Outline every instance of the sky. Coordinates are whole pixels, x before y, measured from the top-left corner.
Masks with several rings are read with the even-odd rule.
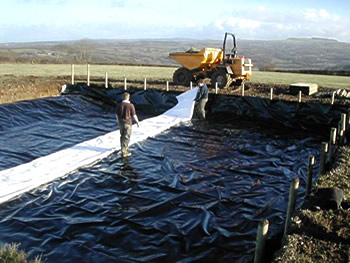
[[[168,38],[217,39],[222,39],[225,32],[234,33],[238,39],[263,40],[271,40],[291,38],[306,38],[315,37],[335,39],[344,42],[350,42],[350,0],[296,0],[292,1],[274,0],[247,0],[243,1],[225,0],[126,0],[0,0],[0,43],[15,42],[48,41],[76,40],[85,38],[94,39],[145,39]]]

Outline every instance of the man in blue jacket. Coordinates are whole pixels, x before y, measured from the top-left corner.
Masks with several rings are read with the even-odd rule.
[[[204,120],[205,120],[206,115],[205,110],[205,106],[208,100],[208,88],[205,82],[204,83],[204,79],[200,79],[198,83],[198,85],[199,89],[195,99],[195,106],[194,111],[195,115],[197,115],[199,119]]]

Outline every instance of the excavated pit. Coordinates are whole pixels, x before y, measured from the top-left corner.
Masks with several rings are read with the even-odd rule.
[[[315,155],[314,182],[317,178],[319,166],[319,150],[322,141],[327,141],[330,127],[336,127],[341,112],[347,112],[346,106],[322,104],[307,104],[238,96],[211,95],[207,105],[208,121],[185,123],[130,147],[133,154],[129,159],[122,159],[117,152],[91,166],[81,168],[61,178],[8,202],[0,204],[0,242],[19,242],[31,257],[40,254],[48,262],[133,262],[137,261],[160,262],[187,262],[200,261],[223,262],[248,262],[253,260],[257,225],[260,220],[266,219],[270,221],[269,237],[273,238],[283,230],[291,179],[298,177],[301,181],[296,207],[301,207],[304,198],[309,155]],[[60,97],[0,105],[0,111],[4,117],[0,122],[2,158],[0,164],[1,170],[13,167],[116,129],[114,110],[114,101],[119,100],[122,90],[88,88],[81,86],[70,86],[65,95]],[[140,120],[157,115],[176,104],[175,92],[169,93],[158,91],[130,90]]]

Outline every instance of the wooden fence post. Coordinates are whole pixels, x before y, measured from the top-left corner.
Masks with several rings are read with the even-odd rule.
[[[109,73],[105,72],[105,87],[107,90],[108,86],[108,74]]]
[[[306,189],[305,197],[309,196],[310,193],[312,189],[312,181],[313,171],[315,160],[315,158],[312,154],[309,158],[308,173]]]
[[[346,113],[341,113],[341,129],[345,131],[346,129],[346,122],[347,116],[346,118]]]
[[[339,135],[339,141],[340,145],[344,145],[345,141],[345,135],[347,124],[346,126],[346,121],[347,117],[345,113],[343,113],[342,112],[341,117],[339,128],[340,128]]]
[[[284,230],[284,236],[286,236],[287,235],[290,222],[292,215],[295,210],[296,200],[296,194],[299,187],[299,178],[294,178],[292,182],[290,187],[288,204],[286,218]]]
[[[269,221],[266,219],[260,222],[259,222],[258,226],[256,242],[255,253],[254,259],[254,263],[261,263],[263,258],[265,244],[267,237],[269,226]]]
[[[327,161],[328,147],[328,143],[326,142],[322,142],[321,150],[320,155],[320,175],[324,174],[325,170],[325,168]]]
[[[74,64],[71,64],[71,84],[74,85],[74,76],[75,78],[74,74],[75,76],[74,68]]]
[[[350,109],[348,109],[347,112],[346,117],[347,115],[346,120],[346,129],[347,129],[350,123]]]
[[[333,106],[335,99],[335,92],[332,92],[331,103]]]
[[[337,128],[331,128],[330,139],[329,143],[328,147],[329,145],[328,158],[328,162],[331,163],[333,159],[333,155],[335,151],[336,138],[337,134]]]
[[[270,100],[273,100],[273,88],[270,88]]]
[[[87,64],[87,86],[90,86],[90,66],[91,65]]]

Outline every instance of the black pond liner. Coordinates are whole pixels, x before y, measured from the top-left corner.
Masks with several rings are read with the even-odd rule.
[[[10,104],[0,104],[0,168],[1,170],[13,167],[23,163],[29,162],[39,157],[47,155],[63,149],[71,147],[78,143],[94,138],[112,131],[118,128],[116,121],[115,110],[116,102],[122,99],[123,90],[107,90],[68,85],[64,96],[26,101]],[[176,94],[164,94],[153,91],[135,91],[132,100],[137,106],[137,113],[140,120],[154,116],[162,113],[176,104]]]
[[[270,221],[269,237],[275,236],[283,229],[290,183],[293,178],[299,177],[301,181],[296,207],[302,206],[309,156],[316,155],[316,164],[314,174],[318,174],[318,165],[320,142],[326,138],[312,131],[312,126],[304,125],[291,128],[292,118],[288,122],[280,121],[286,117],[266,117],[263,122],[244,120],[250,116],[233,114],[232,109],[246,107],[250,99],[213,96],[208,105],[209,121],[204,123],[195,121],[178,126],[131,147],[132,156],[123,160],[117,152],[90,167],[83,167],[47,185],[22,195],[18,198],[0,205],[0,242],[18,242],[32,257],[41,254],[46,262],[248,262],[253,259],[258,221],[265,219]],[[55,98],[24,102],[24,105],[35,105],[34,109],[41,110],[42,105],[48,105],[42,118],[31,114],[32,107],[24,108],[29,119],[17,120],[4,129],[3,135],[8,131],[19,131],[23,127],[25,136],[32,136],[27,127],[37,126],[34,132],[38,142],[33,147],[40,148],[34,156],[31,152],[33,148],[20,147],[13,141],[19,155],[27,155],[31,158],[12,158],[10,166],[4,161],[15,155],[15,151],[0,151],[4,167],[11,167],[16,159],[19,164],[32,158],[50,153],[115,129],[113,101],[120,99],[121,91],[96,89],[72,86],[65,96]],[[131,90],[138,113],[146,117],[161,112],[175,104],[175,95],[162,92]],[[313,120],[321,119],[316,126],[326,129],[335,122],[341,109],[329,109],[325,105],[323,111],[329,114],[325,117],[316,116]],[[249,106],[252,117],[256,112],[263,112],[267,116],[266,104],[261,108],[256,107],[265,103],[253,103],[254,107]],[[21,103],[2,105],[1,112],[11,112],[14,108],[21,110]],[[63,117],[61,121],[54,122],[55,129],[49,129],[53,122],[47,120],[56,114]],[[69,136],[61,136],[60,123],[70,128]],[[77,116],[85,121],[77,122]],[[297,112],[303,110],[299,104]],[[58,140],[65,141],[57,145]],[[50,137],[45,133],[50,130]]]

